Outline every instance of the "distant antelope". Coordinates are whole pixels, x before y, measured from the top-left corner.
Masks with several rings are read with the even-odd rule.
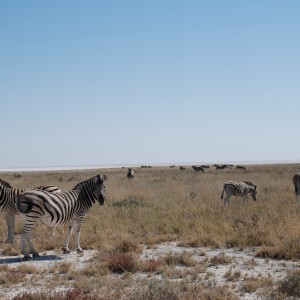
[[[135,177],[135,174],[133,170],[131,169],[133,168],[128,168],[127,178],[132,179]]]
[[[296,174],[293,177],[293,183],[295,190],[296,199],[299,198],[299,200],[300,201],[300,172]],[[300,204],[300,202],[299,201],[299,204]]]
[[[197,172],[201,171],[204,172],[204,168],[201,166],[192,166],[193,169]]]
[[[243,197],[243,203],[245,204],[247,200],[248,201],[247,197],[250,193],[254,201],[256,201],[256,196],[257,192],[256,187],[250,186],[251,185],[244,183],[246,182],[240,182],[228,181],[224,183],[223,191],[221,197],[222,200],[225,191],[226,195],[226,196],[224,200],[224,205],[229,204],[230,197],[233,196],[239,197],[237,196]]]
[[[246,170],[246,167],[239,165],[238,166],[237,164],[236,169]]]
[[[14,174],[14,178],[20,178],[21,176],[21,174],[16,172]]]

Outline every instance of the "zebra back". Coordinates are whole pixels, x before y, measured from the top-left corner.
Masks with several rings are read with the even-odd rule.
[[[0,187],[7,188],[12,188],[12,186],[7,182],[1,179],[0,180]]]
[[[46,190],[36,189],[28,190],[24,192],[18,197],[16,205],[20,213],[25,214],[29,214],[34,206],[41,216],[45,214],[51,214],[51,219],[53,220],[56,214],[64,217],[66,222],[75,214],[85,214],[90,207],[97,201],[102,205],[104,202],[105,194],[105,190],[101,191],[104,186],[103,181],[99,175],[78,184],[70,191],[62,193],[52,193]],[[66,212],[69,216],[65,218]]]

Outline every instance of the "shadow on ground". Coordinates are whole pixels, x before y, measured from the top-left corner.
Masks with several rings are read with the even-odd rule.
[[[45,255],[43,256],[42,256],[31,258],[30,262],[31,261],[56,261],[61,260],[63,259],[59,256],[55,255]],[[6,258],[0,259],[0,265],[3,264],[9,264],[20,263],[24,262],[23,259],[23,257],[9,257],[11,258]]]

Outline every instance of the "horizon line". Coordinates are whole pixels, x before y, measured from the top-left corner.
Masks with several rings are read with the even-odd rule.
[[[23,167],[15,168],[17,167],[7,168],[0,168],[0,172],[34,171],[57,171],[77,170],[104,169],[134,167],[140,167],[144,165],[158,167],[166,167],[171,165],[180,166],[180,165],[185,166],[199,165],[206,164],[210,165],[215,164],[231,164],[236,165],[240,164],[251,165],[276,164],[299,164],[300,160],[263,160],[259,161],[225,161],[203,162],[182,162],[160,163],[138,163],[118,164],[96,165],[86,165],[64,166],[55,166],[33,167]]]

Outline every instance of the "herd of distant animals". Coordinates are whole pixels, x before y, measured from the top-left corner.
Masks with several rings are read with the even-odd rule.
[[[44,224],[51,227],[61,226],[67,224],[67,233],[63,248],[63,253],[69,253],[70,251],[68,246],[73,227],[75,228],[76,248],[77,252],[83,252],[80,243],[80,231],[85,215],[96,201],[103,206],[105,199],[105,187],[104,182],[108,177],[98,175],[79,183],[71,190],[67,192],[62,192],[58,187],[50,185],[39,186],[32,189],[15,189],[8,183],[0,179],[0,210],[4,215],[6,219],[8,231],[8,237],[6,242],[14,243],[15,221],[15,216],[20,213],[24,220],[24,226],[21,235],[21,253],[24,255],[23,260],[29,260],[33,257],[40,256],[33,246],[31,234],[32,229],[38,220]],[[225,192],[224,205],[229,204],[231,196],[242,196],[245,204],[249,193],[255,202],[258,187],[251,182],[247,181],[242,182],[228,181],[224,183],[221,199],[223,199]],[[292,180],[295,190],[296,197],[300,195],[300,172],[293,176]],[[133,168],[128,168],[127,178],[134,179],[135,175]],[[203,170],[209,166],[202,165],[200,166],[192,166],[195,171]],[[224,168],[228,167],[228,165],[215,165],[216,169]],[[180,167],[181,171],[186,168]],[[14,177],[17,178],[22,175]]]

